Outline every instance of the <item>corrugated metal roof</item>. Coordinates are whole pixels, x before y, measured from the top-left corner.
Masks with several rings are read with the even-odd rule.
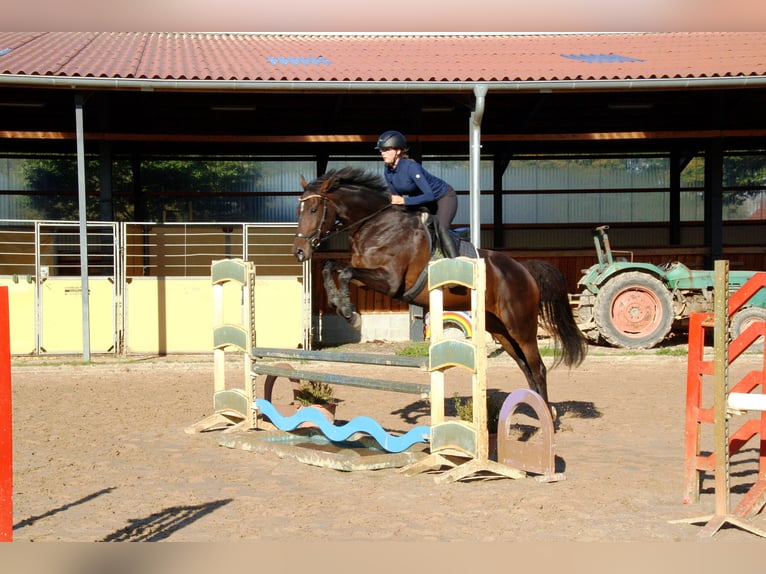
[[[750,32],[615,33],[509,35],[373,35],[115,32],[0,32],[0,75],[128,79],[211,80],[318,82],[512,82],[574,80],[611,80],[766,76],[766,34]]]

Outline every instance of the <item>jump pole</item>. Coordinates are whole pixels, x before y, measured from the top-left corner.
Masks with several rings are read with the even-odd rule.
[[[13,480],[12,416],[12,392],[11,377],[10,344],[9,301],[8,286],[1,286],[0,291],[0,542],[10,542],[13,538],[13,506],[12,502]]]

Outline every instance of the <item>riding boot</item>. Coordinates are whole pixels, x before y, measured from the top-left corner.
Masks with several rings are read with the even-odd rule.
[[[457,245],[456,237],[454,237],[450,230],[440,227],[439,226],[442,251],[446,258],[455,258],[459,256]]]

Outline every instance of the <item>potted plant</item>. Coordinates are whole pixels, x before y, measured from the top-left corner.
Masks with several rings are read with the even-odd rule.
[[[334,396],[334,390],[330,384],[314,381],[301,380],[299,384],[293,393],[295,409],[306,408],[314,408],[320,411],[330,422],[334,422],[337,402]],[[316,426],[311,423],[304,423],[300,426]]]
[[[486,398],[487,408],[487,426],[489,437],[489,458],[495,460],[497,456],[497,437],[500,411],[502,407],[502,402],[498,397],[488,394]],[[453,398],[453,404],[456,414],[461,420],[469,423],[473,423],[473,398],[468,398],[464,400],[459,398],[456,393]]]

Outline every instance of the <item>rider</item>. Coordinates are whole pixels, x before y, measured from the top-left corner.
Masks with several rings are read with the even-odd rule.
[[[427,171],[417,162],[409,158],[407,154],[408,148],[405,136],[396,130],[384,131],[378,139],[375,149],[379,150],[385,165],[384,176],[392,193],[391,204],[409,207],[425,207],[436,216],[437,222],[443,231],[440,235],[443,239],[441,243],[445,256],[454,257],[458,256],[454,243],[450,239],[450,227],[457,210],[457,196],[455,191],[448,183]]]

